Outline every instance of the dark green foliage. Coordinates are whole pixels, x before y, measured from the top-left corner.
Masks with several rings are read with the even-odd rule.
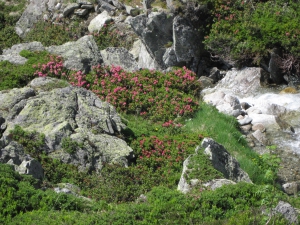
[[[23,213],[34,210],[40,210],[44,211],[53,210],[83,210],[84,208],[88,208],[87,204],[81,199],[71,195],[61,194],[57,194],[50,190],[45,192],[40,190],[36,190],[33,185],[36,185],[36,180],[31,177],[22,176],[15,172],[13,170],[11,166],[3,164],[0,164],[0,223],[7,224],[12,218],[18,214]]]
[[[67,42],[72,41],[76,41],[79,37],[76,35],[78,27],[77,29],[70,29],[65,23],[59,24],[54,24],[51,22],[39,21],[41,22],[36,23],[32,29],[30,30],[26,36],[25,41],[31,42],[32,41],[37,41],[41,42],[44,46],[59,45],[61,45]],[[81,32],[78,29],[78,31],[80,34]]]
[[[25,7],[26,1],[24,0],[12,0],[8,2],[2,1],[0,3],[0,52],[1,54],[1,49],[4,50],[2,49],[8,48],[15,44],[22,42],[18,35],[16,33],[14,27],[16,23],[21,15],[22,11]]]
[[[78,143],[78,142],[73,140],[69,137],[67,137],[62,139],[62,147],[66,152],[70,154],[74,154],[77,150],[78,148],[82,148],[83,147],[83,143]]]
[[[230,58],[242,63],[249,61],[259,64],[262,58],[268,55],[268,51],[275,47],[280,47],[286,53],[292,55],[295,60],[300,57],[300,50],[299,39],[300,31],[298,25],[300,21],[299,10],[300,12],[300,5],[294,1],[287,1],[283,0],[277,1],[256,1],[230,0],[232,1],[209,0],[211,7],[211,13],[214,20],[209,34],[206,38],[204,42],[208,50],[220,57],[227,59]]]
[[[40,136],[37,132],[28,132],[24,130],[18,125],[16,125],[13,130],[10,131],[10,135],[13,140],[16,141],[21,144],[24,148],[25,153],[29,154],[30,155],[35,158],[39,158],[39,156],[44,152],[42,151],[41,151],[45,141],[45,135],[41,134]]]

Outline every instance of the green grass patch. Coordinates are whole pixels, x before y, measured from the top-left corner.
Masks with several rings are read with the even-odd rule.
[[[36,77],[37,76],[33,74],[36,72],[36,68],[33,67],[39,63],[45,63],[49,61],[49,53],[42,51],[44,52],[32,52],[25,50],[24,50],[20,52],[20,55],[28,59],[28,61],[23,65],[16,65],[11,63],[7,61],[4,61],[0,62],[0,91],[15,88],[19,88],[24,86],[28,84],[32,79]]]
[[[188,122],[184,128],[186,132],[197,132],[203,134],[204,136],[213,138],[217,142],[225,147],[237,160],[240,164],[242,169],[246,171],[249,175],[251,179],[254,183],[261,184],[270,182],[266,175],[267,171],[272,167],[266,165],[266,161],[261,161],[257,162],[260,158],[258,154],[249,147],[248,146],[239,129],[237,121],[234,117],[230,116],[220,113],[212,106],[203,103],[200,105],[200,109],[192,120]]]

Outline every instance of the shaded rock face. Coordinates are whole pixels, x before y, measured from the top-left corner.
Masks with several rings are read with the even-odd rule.
[[[200,61],[200,57],[203,47],[201,43],[199,43],[200,38],[199,34],[192,25],[190,21],[179,16],[174,17],[174,14],[167,14],[164,12],[153,12],[148,15],[140,15],[135,17],[130,20],[130,24],[136,33],[140,38],[152,60],[159,66],[159,69],[165,69],[169,67],[186,65],[196,71]],[[138,64],[150,69],[146,63],[140,63]],[[150,62],[151,60],[143,58],[142,56],[140,60]],[[154,63],[150,63],[153,69]]]
[[[230,155],[224,147],[213,140],[213,139],[209,138],[205,138],[202,143],[201,146],[206,149],[205,150],[205,154],[207,154],[210,158],[214,167],[214,168],[223,173],[223,174],[226,178],[231,180],[235,182],[239,182],[242,181],[252,183],[250,179],[248,174],[240,168],[240,166],[236,159]]]
[[[27,157],[21,146],[11,140],[10,132],[17,124],[27,131],[34,131],[45,134],[45,144],[42,150],[48,153],[50,157],[61,159],[64,163],[70,163],[78,166],[81,171],[86,170],[95,169],[100,172],[103,163],[108,163],[117,162],[127,167],[127,158],[132,155],[132,149],[122,140],[115,136],[125,127],[116,111],[114,107],[107,103],[102,101],[93,93],[84,89],[70,86],[59,88],[55,88],[58,84],[59,80],[52,78],[36,78],[26,87],[19,89],[15,89],[4,92],[0,92],[0,113],[5,120],[7,127],[0,140],[0,160],[6,164],[11,158],[17,166]],[[66,152],[62,147],[62,140],[67,137],[80,144],[73,153]]]
[[[60,55],[64,58],[65,62],[64,61],[64,66],[69,69],[81,70],[85,73],[89,72],[92,66],[100,64],[102,62],[102,58],[96,43],[91,35],[88,35],[81,38],[74,42],[68,42],[62,45],[58,46],[54,46],[46,47],[47,51],[52,54]]]

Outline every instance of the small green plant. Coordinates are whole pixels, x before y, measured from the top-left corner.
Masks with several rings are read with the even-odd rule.
[[[73,140],[69,137],[67,137],[62,139],[62,147],[66,152],[70,154],[74,154],[77,150],[78,148],[82,148],[83,147],[83,143],[78,143],[78,142]]]

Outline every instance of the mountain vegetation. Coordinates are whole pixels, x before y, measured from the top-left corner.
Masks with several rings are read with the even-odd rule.
[[[19,54],[29,60],[23,65],[15,65],[6,61],[0,62],[0,91],[23,87],[35,77],[53,77],[61,79],[61,86],[72,85],[87,89],[97,94],[100,99],[114,105],[127,127],[119,135],[134,151],[135,158],[127,168],[114,164],[105,164],[100,174],[93,171],[78,171],[76,166],[62,163],[59,159],[52,159],[42,149],[44,134],[26,131],[17,125],[10,133],[13,140],[23,145],[25,152],[41,162],[44,172],[44,180],[40,181],[25,175],[20,175],[9,165],[0,163],[0,224],[158,224],[287,224],[286,219],[279,215],[272,214],[272,210],[279,201],[285,201],[296,207],[300,207],[300,198],[284,194],[277,183],[277,173],[280,161],[276,154],[259,155],[248,146],[241,133],[235,118],[220,113],[212,107],[201,102],[199,93],[202,88],[195,73],[184,67],[165,72],[144,69],[134,72],[128,72],[119,67],[96,66],[87,74],[66,69],[63,65],[63,58],[44,52],[32,52],[24,50]],[[234,61],[241,65],[260,65],[268,56],[270,49],[277,47],[282,51],[282,69],[289,73],[299,75],[300,70],[299,21],[300,4],[297,0],[284,1],[232,0],[197,0],[197,4],[206,4],[209,9],[206,24],[201,27],[201,31],[207,34],[203,43],[213,58]],[[241,182],[234,185],[225,185],[214,191],[200,187],[187,194],[182,193],[176,190],[182,171],[183,161],[195,151],[205,137],[211,137],[221,144],[238,160],[242,167],[249,175],[254,184]],[[25,41],[40,41],[44,46],[57,45],[79,38],[87,32],[86,27],[81,25],[81,18],[69,25],[67,20],[64,26],[57,26],[48,22],[40,21],[28,34],[24,41],[15,33],[14,26],[26,4],[26,0],[18,1],[0,1],[0,50]],[[100,50],[110,46],[130,48],[131,44],[112,23],[103,28],[102,32],[93,34]],[[197,175],[203,183],[213,179],[223,178],[222,174],[214,168],[207,156],[199,151],[198,159],[201,165]],[[56,194],[52,189],[61,183],[71,183],[80,188],[76,196],[63,193]],[[62,144],[63,150],[72,154],[80,144],[69,139],[65,139]]]

